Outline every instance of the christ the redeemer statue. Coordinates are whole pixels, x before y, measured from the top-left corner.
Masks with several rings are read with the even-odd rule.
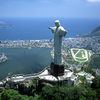
[[[56,20],[55,23],[56,26],[54,27],[49,27],[49,30],[50,28],[53,34],[54,32],[54,62],[56,65],[60,65],[62,61],[61,60],[61,50],[62,40],[62,36],[65,36],[67,32],[60,24],[59,20]]]

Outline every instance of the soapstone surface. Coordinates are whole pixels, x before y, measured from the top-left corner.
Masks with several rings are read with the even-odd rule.
[[[61,51],[62,39],[63,35],[65,37],[67,32],[60,24],[59,20],[56,20],[55,23],[56,26],[54,27],[49,27],[50,30],[51,28],[51,30],[54,35],[54,63],[58,65],[61,64],[62,60],[61,62]]]

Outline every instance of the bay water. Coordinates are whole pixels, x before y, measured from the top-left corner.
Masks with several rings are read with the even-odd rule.
[[[12,25],[14,26],[7,29],[1,29],[0,27],[0,40],[8,40],[6,39],[13,40],[34,40],[49,39],[53,39],[54,37],[54,35],[52,34],[50,29],[48,29],[49,25],[50,27],[54,27],[55,25],[55,20],[59,20],[61,25],[62,26],[68,31],[67,36],[66,34],[65,38],[69,38],[74,37],[77,35],[78,35],[90,32],[97,27],[100,26],[100,19],[92,18],[0,18],[0,22],[1,21],[5,22],[5,24],[0,24],[0,26],[5,26]]]
[[[7,76],[9,72],[10,73],[11,72],[13,74],[28,74],[37,73],[39,71],[43,70],[43,68],[50,66],[51,61],[53,60],[50,54],[50,51],[53,49],[43,48],[36,48],[36,47],[32,49],[18,48],[4,48],[0,49],[0,52],[6,53],[5,54],[8,58],[9,56],[9,60],[2,63],[0,63],[0,80],[1,80]]]

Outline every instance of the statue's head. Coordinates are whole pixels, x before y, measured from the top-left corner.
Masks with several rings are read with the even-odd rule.
[[[57,20],[56,19],[55,24],[58,28],[60,25],[60,24],[59,20]]]

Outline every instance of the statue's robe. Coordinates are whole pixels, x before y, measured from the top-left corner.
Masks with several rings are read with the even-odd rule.
[[[62,26],[58,26],[60,27],[51,27],[52,34],[53,32],[54,34],[54,63],[58,65],[61,64],[61,50],[62,40],[62,36],[65,36],[67,32],[66,31]]]

